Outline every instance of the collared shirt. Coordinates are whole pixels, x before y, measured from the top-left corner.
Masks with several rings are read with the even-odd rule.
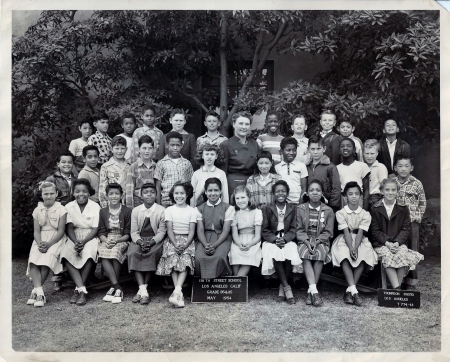
[[[265,185],[261,181],[262,178],[260,174],[256,175],[248,178],[246,186],[250,192],[250,201],[254,204],[259,208],[260,208],[264,205],[272,203],[274,201],[274,197],[272,191],[272,187],[274,183],[282,178],[280,175],[274,174],[268,174],[268,181]]]
[[[305,165],[309,163],[311,159],[311,156],[308,150],[308,143],[309,139],[307,137],[297,138],[296,139],[295,134],[293,137],[297,140],[298,144],[297,150],[297,154],[295,160],[304,163]]]
[[[280,209],[277,205],[276,207],[278,215],[278,218],[277,231],[282,230],[284,230],[284,218],[286,210],[286,203],[283,209]]]
[[[333,129],[329,129],[331,130],[326,130],[328,131],[324,130],[320,131],[320,136],[323,137],[324,137],[329,133],[333,131]]]
[[[108,202],[106,192],[106,186],[111,183],[119,183],[122,177],[122,173],[127,171],[126,170],[129,166],[129,164],[122,165],[117,162],[113,156],[108,162],[103,165],[100,170],[99,196],[100,204],[102,208],[107,206]]]
[[[122,137],[126,140],[127,144],[127,149],[124,157],[126,161],[132,163],[130,162],[132,150],[133,143],[132,139],[133,138],[128,136],[124,133],[117,135]]]
[[[395,150],[397,142],[397,139],[396,139],[391,143],[386,137],[386,141],[388,148],[389,152],[391,161],[391,166],[393,170],[394,165],[393,164],[394,162]]]
[[[161,201],[171,205],[173,204],[168,196],[170,190],[174,184],[178,181],[184,182],[191,181],[193,174],[193,169],[191,164],[188,160],[183,157],[180,157],[178,163],[176,163],[167,155],[157,163],[155,169],[154,174],[154,178],[160,180],[161,184]]]
[[[89,180],[90,183],[92,187],[95,191],[95,194],[90,196],[91,197],[88,198],[97,203],[99,202],[99,192],[100,176],[100,172],[98,168],[93,169],[91,168],[87,165],[86,164],[80,172],[78,177],[83,178]]]
[[[154,175],[156,164],[152,159],[151,162],[150,167],[147,167],[140,157],[138,160],[132,164],[127,169],[122,175],[120,182],[124,190],[125,196],[125,203],[127,207],[132,208],[136,207],[138,205],[134,205],[134,196],[141,197],[140,190],[143,184],[148,183],[154,184]]]
[[[267,134],[263,134],[258,136],[257,140],[256,140],[260,149],[263,150],[270,152],[272,156],[275,165],[279,163],[280,163],[281,159],[280,150],[280,144],[282,140],[284,137],[280,135],[278,135],[274,137]]]
[[[345,185],[349,182],[353,181],[357,182],[359,186],[363,189],[363,180],[369,173],[370,175],[370,170],[367,164],[355,160],[349,165],[345,165],[341,162],[337,167],[339,174],[341,186],[341,190],[344,190]]]
[[[224,218],[224,222],[227,221],[233,221],[235,213],[235,209],[234,206],[229,206],[227,210],[225,212]],[[219,200],[215,205],[211,204],[209,200],[207,200],[206,204],[211,207],[217,207],[222,201],[220,198]],[[197,215],[197,221],[202,220],[203,220],[203,216],[200,211],[196,207]],[[211,230],[215,230],[214,225],[213,223],[211,226]]]
[[[139,146],[138,142],[140,137],[147,135],[151,137],[154,143],[154,154],[156,157],[159,146],[159,139],[163,136],[163,132],[155,126],[152,129],[145,125],[136,129],[133,134],[132,139],[132,146],[130,160],[132,163],[137,161],[139,154]]]
[[[406,181],[402,183],[399,181],[398,177],[393,178],[398,184],[400,188],[397,198],[397,202],[402,206],[408,206],[410,213],[411,222],[416,222],[420,223],[422,219],[424,213],[426,209],[426,198],[422,183],[418,179],[411,175],[410,175]]]
[[[287,200],[290,203],[299,203],[302,192],[301,185],[301,179],[307,177],[308,177],[308,172],[306,167],[304,163],[299,162],[295,160],[290,163],[286,163],[283,159],[279,164],[275,166],[276,172],[288,183],[290,191]]]
[[[221,181],[222,187],[222,199],[225,203],[229,203],[228,184],[226,175],[224,171],[214,166],[214,168],[210,171],[205,170],[204,166],[194,172],[191,181],[191,183],[194,189],[194,195],[191,200],[190,205],[194,207],[204,202],[202,197],[204,190],[205,181],[210,178],[216,177]]]
[[[376,160],[375,161],[370,167],[369,165],[370,172],[371,172],[369,177],[370,183],[370,195],[374,194],[378,194],[381,193],[380,188],[380,184],[382,180],[388,178],[388,172],[386,167],[384,164],[380,163]]]
[[[391,205],[390,206],[386,204],[384,199],[382,199],[382,202],[386,210],[387,216],[390,218],[393,211],[393,209],[396,203],[396,201]]]
[[[70,189],[72,186],[72,178],[70,174],[68,177],[64,175],[61,172],[61,177],[62,177],[68,182]]]
[[[347,228],[351,231],[358,229],[361,229],[368,232],[370,225],[371,221],[371,217],[370,213],[363,209],[359,206],[356,210],[351,210],[347,204],[344,208],[336,212],[336,219],[338,223],[338,230],[343,230]]]
[[[320,211],[320,206],[319,206],[315,208],[310,204],[308,204],[309,208],[313,210]]]
[[[96,132],[96,133],[92,135],[88,138],[88,144],[91,145],[97,146],[99,150],[99,163],[102,164],[106,163],[111,158],[112,154],[112,139],[106,134],[104,135],[97,131]]]
[[[196,143],[197,147],[197,150],[200,150],[205,144],[209,144],[218,146],[224,141],[228,139],[228,138],[219,133],[218,134],[215,138],[211,138],[208,134],[208,132],[206,132],[206,133],[198,138],[197,139]]]

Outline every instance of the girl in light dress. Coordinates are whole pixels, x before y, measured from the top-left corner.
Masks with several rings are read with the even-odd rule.
[[[252,266],[258,267],[261,262],[261,227],[263,219],[261,210],[252,205],[250,201],[250,192],[246,187],[241,185],[235,188],[233,194],[236,205],[236,213],[232,225],[232,236],[233,242],[230,249],[229,258],[233,271],[233,275],[238,276],[247,276]]]
[[[361,306],[362,302],[357,291],[356,286],[366,266],[370,271],[378,261],[378,257],[372,247],[371,243],[365,235],[369,229],[371,221],[371,217],[369,213],[361,208],[359,204],[362,194],[361,189],[357,182],[350,182],[345,185],[343,194],[347,201],[347,205],[336,213],[336,217],[338,224],[338,229],[342,232],[335,240],[331,249],[333,265],[342,268],[345,277],[348,284],[348,288],[344,294],[344,302],[350,304]]]
[[[274,183],[281,179],[281,176],[276,173],[272,154],[268,151],[262,150],[257,157],[257,167],[253,176],[248,179],[246,186],[250,193],[250,202],[260,209],[263,205],[270,204],[274,201],[274,198],[272,190]]]
[[[263,216],[262,235],[263,240],[262,253],[262,275],[270,275],[276,272],[280,282],[278,298],[279,302],[286,301],[290,304],[295,304],[295,300],[293,295],[291,286],[287,283],[292,270],[292,266],[300,266],[302,262],[298,253],[296,241],[296,207],[286,201],[289,191],[289,186],[285,181],[279,180],[272,186],[275,202],[264,206],[262,209]]]
[[[131,218],[131,210],[121,203],[123,192],[122,187],[116,183],[111,183],[106,186],[106,195],[108,202],[108,206],[100,210],[98,235],[100,241],[98,252],[103,268],[111,283],[111,287],[106,294],[103,300],[115,304],[122,302],[123,298],[123,293],[118,281],[122,264],[127,259],[126,251],[128,247],[130,238]]]
[[[34,220],[34,240],[30,252],[27,271],[26,275],[31,277],[34,286],[27,304],[37,307],[43,307],[46,302],[46,298],[42,289],[51,269],[55,275],[63,271],[63,267],[60,261],[60,254],[61,248],[66,239],[65,231],[66,217],[67,211],[56,199],[58,193],[55,184],[45,181],[39,185],[39,190],[42,200],[34,210],[32,215]]]
[[[317,290],[317,286],[322,270],[324,264],[331,261],[330,248],[330,240],[333,236],[334,220],[334,213],[330,207],[321,202],[323,194],[323,184],[318,180],[313,180],[309,183],[307,194],[309,201],[298,206],[297,211],[297,238],[299,255],[303,262],[304,274],[309,286],[307,294],[306,304],[318,307],[322,305],[323,301]]]
[[[403,279],[409,270],[414,270],[419,262],[424,259],[424,256],[416,251],[408,249],[406,245],[410,236],[410,216],[408,206],[401,206],[396,201],[400,185],[395,180],[387,178],[382,181],[380,185],[380,190],[383,195],[383,199],[374,204],[371,209],[372,222],[370,227],[371,231],[371,241],[375,251],[381,259],[381,261],[386,270],[386,274],[391,284],[394,289],[400,289]]]
[[[189,272],[193,275],[195,263],[195,245],[193,241],[195,234],[195,230],[197,219],[197,210],[188,205],[190,200],[193,195],[193,189],[190,183],[176,182],[173,186],[169,193],[169,197],[175,204],[165,209],[165,218],[167,229],[168,238],[164,242],[162,255],[157,268],[156,274],[163,276],[171,275],[175,287],[174,291],[168,301],[175,306],[181,308],[185,306],[182,290],[182,286]]]
[[[226,203],[222,199],[222,191],[227,190],[227,186],[223,186],[221,182],[218,178],[213,177],[206,180],[204,184],[205,194],[207,198],[206,202],[197,207],[197,232],[198,242],[196,246],[195,259],[196,264],[195,269],[195,274],[206,279],[213,279],[222,276],[232,275],[232,271],[228,259],[228,255],[231,246],[232,240],[230,232],[232,223],[235,213],[234,207]]]
[[[67,214],[67,233],[68,239],[64,244],[61,251],[60,257],[67,269],[76,286],[75,290],[70,300],[70,304],[84,305],[87,301],[86,281],[92,268],[97,262],[98,257],[97,255],[99,239],[97,238],[99,218],[100,206],[89,199],[95,192],[87,179],[79,179],[72,182],[74,200],[66,205]]]

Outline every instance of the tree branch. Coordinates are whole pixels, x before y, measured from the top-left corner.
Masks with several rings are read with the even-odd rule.
[[[193,99],[197,105],[201,107],[205,112],[208,112],[209,110],[200,100],[196,95],[185,92],[180,90],[180,92],[184,95]]]

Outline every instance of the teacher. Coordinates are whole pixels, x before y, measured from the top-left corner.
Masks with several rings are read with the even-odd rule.
[[[235,188],[240,185],[246,185],[247,179],[253,174],[255,169],[259,150],[257,142],[253,139],[249,138],[248,136],[253,118],[251,114],[247,112],[237,112],[232,117],[232,125],[234,130],[234,134],[231,138],[219,144],[224,156],[224,162],[221,169],[227,174],[228,188],[230,199]]]

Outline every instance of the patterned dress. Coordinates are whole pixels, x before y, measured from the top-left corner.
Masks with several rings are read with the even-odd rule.
[[[77,202],[73,201],[66,205],[66,209],[68,214],[67,219],[67,224],[72,223],[74,228],[75,235],[78,240],[81,240],[87,236],[93,229],[98,227],[100,206],[89,199],[82,213]],[[84,245],[83,250],[79,253],[75,252],[74,243],[69,239],[67,239],[61,250],[60,258],[67,261],[76,268],[80,269],[84,266],[88,259],[92,259],[96,264],[98,257],[97,255],[99,239],[95,237]]]
[[[55,202],[54,205],[49,208],[45,207],[42,202],[39,202],[32,215],[39,223],[41,231],[41,239],[43,242],[47,242],[51,240],[57,232],[60,218],[64,216],[67,212],[64,206],[62,206],[60,202]],[[32,263],[38,266],[47,266],[53,271],[54,275],[63,272],[63,267],[60,261],[60,255],[61,249],[67,238],[65,233],[62,238],[48,249],[46,253],[41,253],[38,248],[37,242],[34,240],[30,251],[26,275],[29,276],[29,264]]]

